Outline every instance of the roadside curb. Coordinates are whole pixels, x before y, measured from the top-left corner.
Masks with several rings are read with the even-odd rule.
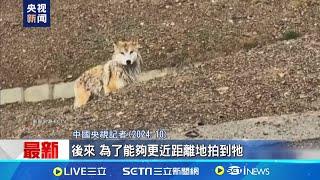
[[[28,87],[26,88],[20,87],[5,89],[0,90],[0,105],[3,105],[13,103],[33,102],[46,101],[44,100],[63,99],[70,98],[74,97],[74,93],[73,86],[75,81],[71,81],[69,82],[62,82],[55,84],[45,84]],[[175,72],[175,68],[166,68],[162,69],[154,70],[143,72],[138,76],[138,81],[143,82],[149,81],[149,80],[166,76],[171,73]]]

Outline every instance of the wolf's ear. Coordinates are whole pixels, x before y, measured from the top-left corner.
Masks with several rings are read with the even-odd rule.
[[[133,45],[136,46],[137,49],[141,49],[142,48],[137,39],[133,41]]]
[[[140,49],[143,47],[137,42],[137,48]]]

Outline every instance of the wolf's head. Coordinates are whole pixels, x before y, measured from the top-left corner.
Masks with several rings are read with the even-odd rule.
[[[113,59],[117,61],[121,64],[131,66],[129,65],[136,64],[138,60],[139,61],[141,57],[140,58],[139,50],[140,46],[137,41],[120,41],[114,44],[114,50]],[[138,62],[139,64],[141,63],[139,62]]]

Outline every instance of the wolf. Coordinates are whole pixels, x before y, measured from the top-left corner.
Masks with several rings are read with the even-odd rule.
[[[114,50],[111,60],[107,61],[105,64],[99,65],[90,69],[86,71],[75,81],[74,88],[75,99],[74,102],[74,107],[78,108],[86,104],[89,100],[92,95],[100,96],[104,94],[104,95],[108,95],[112,92],[114,92],[121,88],[122,88],[129,84],[137,81],[137,76],[141,71],[141,67],[142,59],[139,50],[141,47],[137,41],[120,41],[113,44]]]

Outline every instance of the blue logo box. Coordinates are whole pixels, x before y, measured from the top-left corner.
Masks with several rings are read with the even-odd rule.
[[[23,27],[50,27],[50,0],[23,0]]]

